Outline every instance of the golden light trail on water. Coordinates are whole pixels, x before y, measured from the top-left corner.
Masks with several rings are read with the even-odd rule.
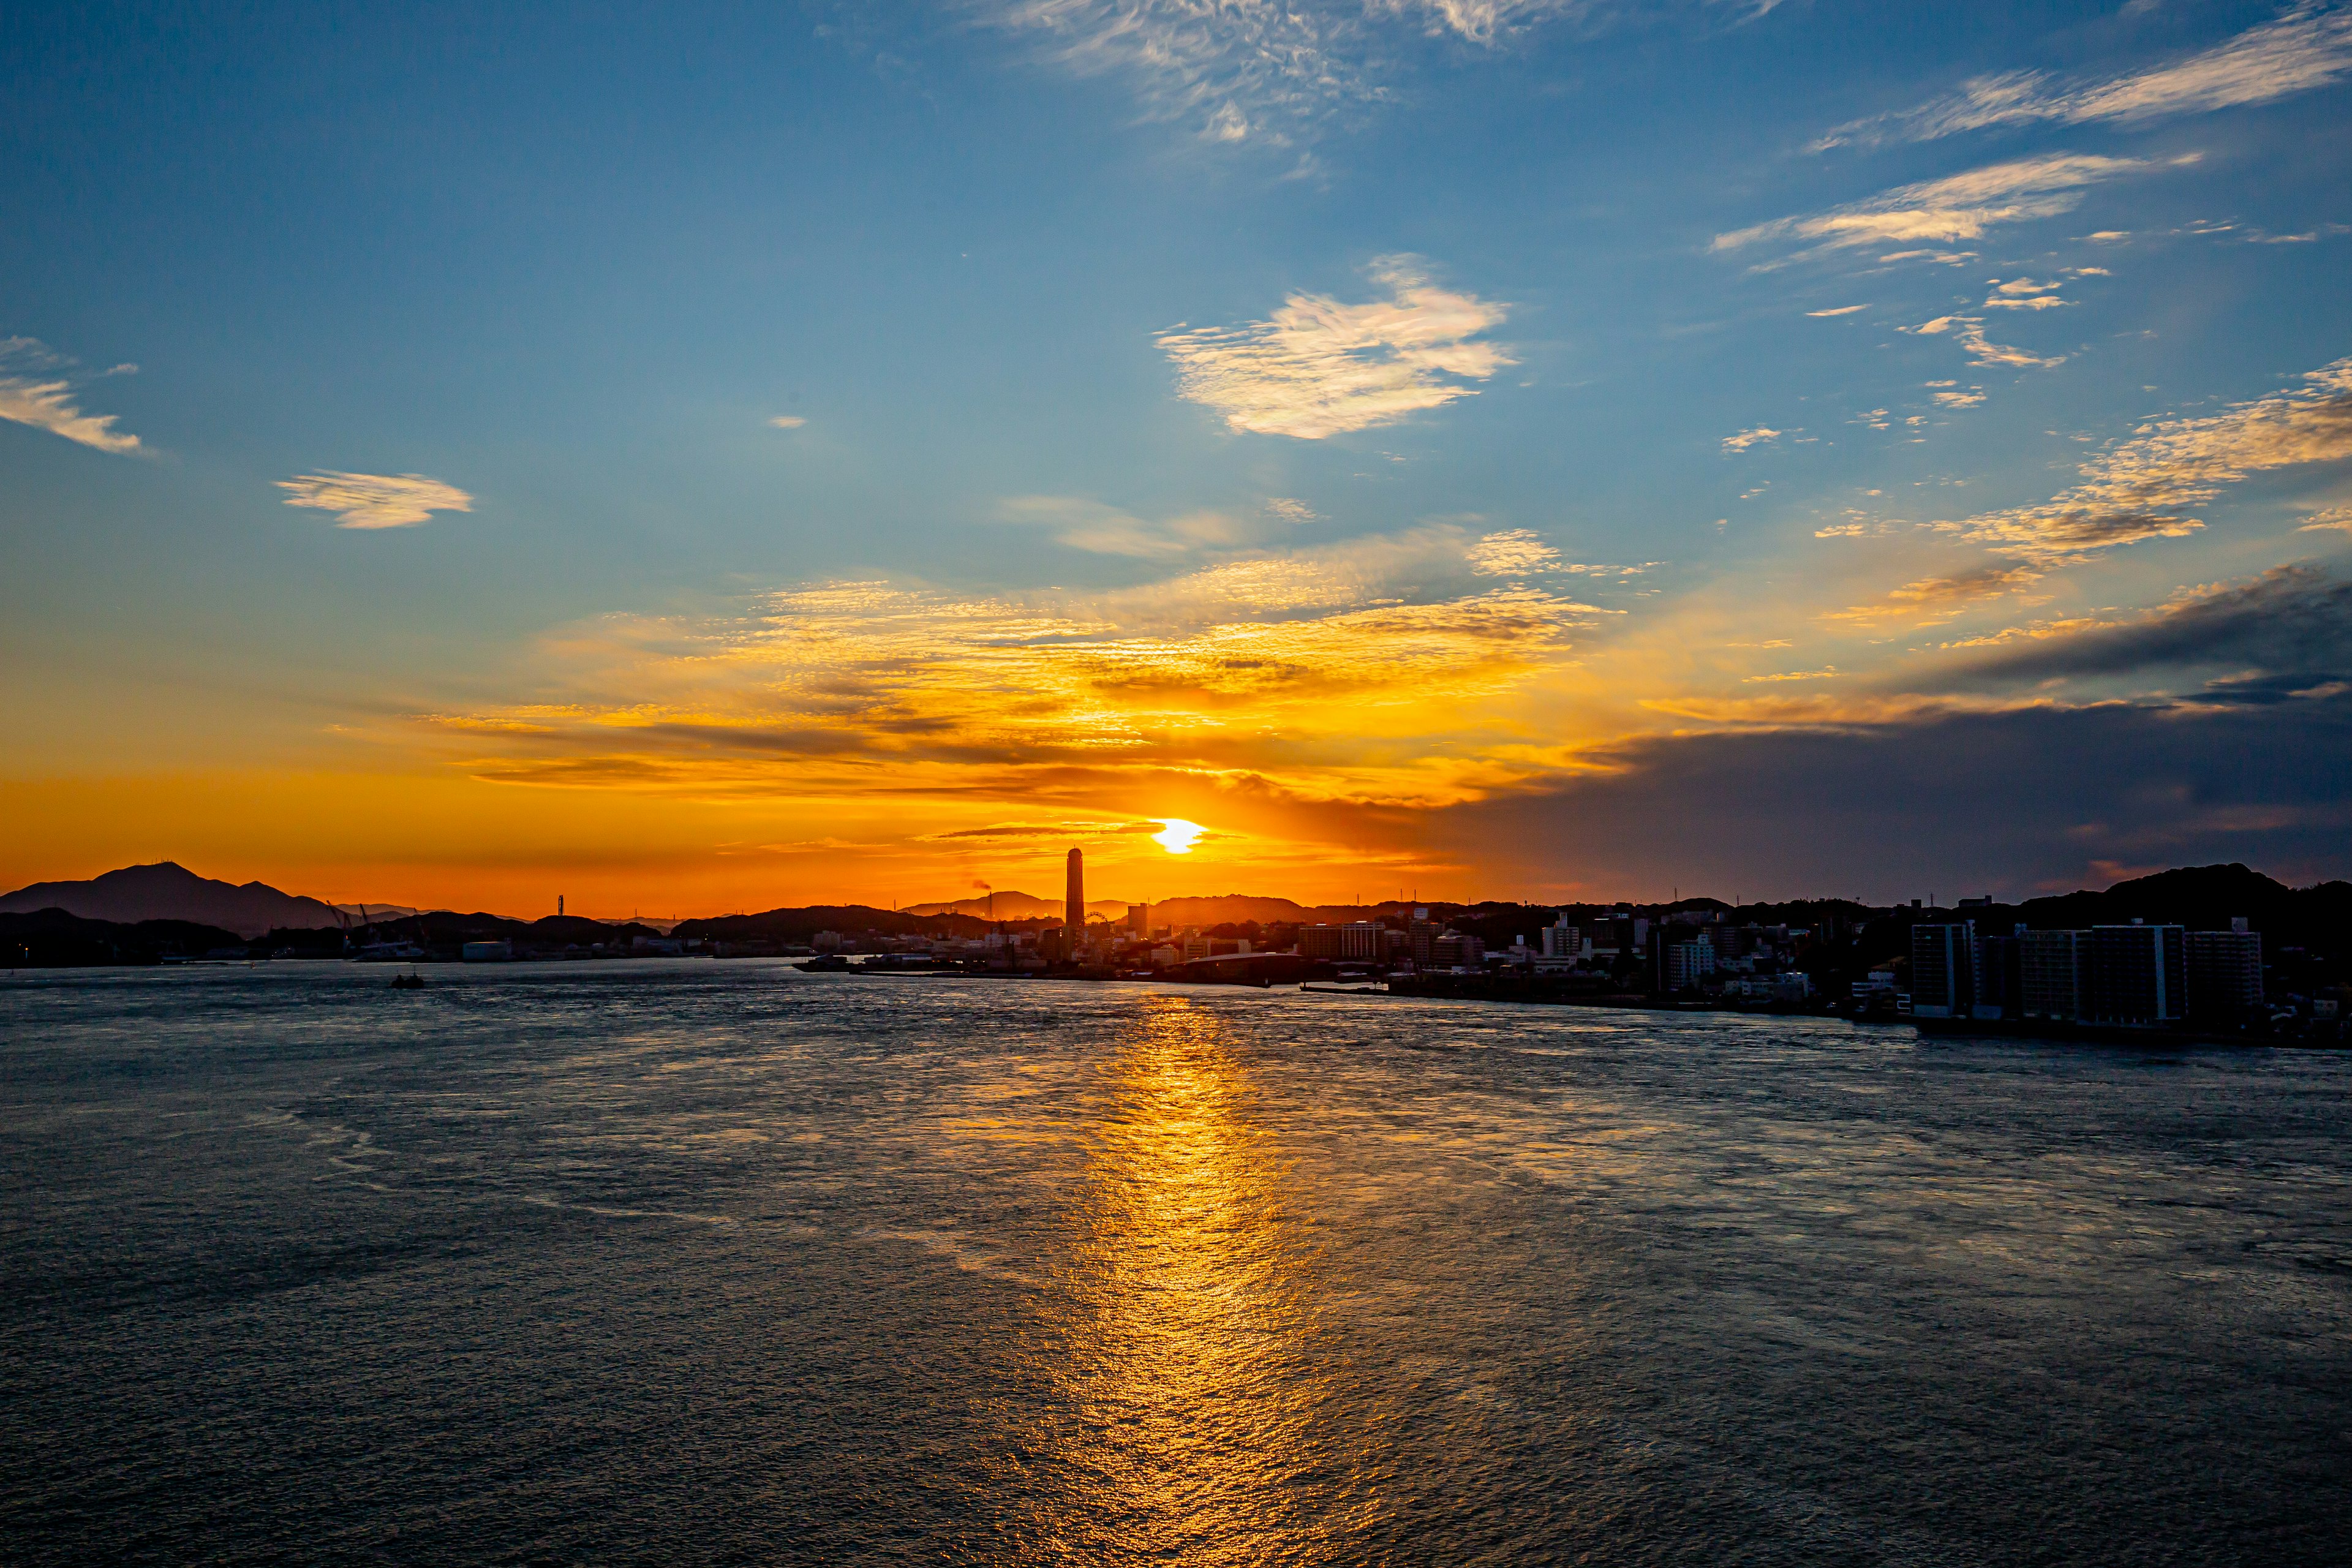
[[[1329,1351],[1320,1341],[1311,1248],[1283,1201],[1284,1173],[1251,1123],[1249,1079],[1213,1012],[1180,998],[1153,998],[1108,1065],[1103,1089],[1112,1103],[1096,1142],[1079,1216],[1085,1231],[1072,1270],[1076,1310],[1056,1363],[1064,1406],[1080,1418],[1054,1424],[1039,1446],[1072,1484],[1035,1523],[1045,1547],[1024,1563],[1178,1561],[1217,1568],[1340,1562],[1343,1543],[1378,1520],[1385,1505],[1375,1489],[1335,1508],[1314,1479],[1320,1471],[1345,1469],[1324,1422],[1333,1382],[1316,1371]]]
[[[1207,830],[1202,826],[1185,819],[1154,819],[1161,822],[1163,831],[1150,837],[1168,852],[1174,855],[1189,854],[1197,841]]]

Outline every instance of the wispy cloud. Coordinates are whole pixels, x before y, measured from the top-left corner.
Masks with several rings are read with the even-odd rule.
[[[2027,565],[1990,564],[1967,573],[1913,581],[1888,593],[1884,598],[1823,615],[1822,620],[1867,626],[1900,621],[1918,626],[1935,626],[1952,619],[1977,605],[2011,595],[2034,584],[2046,574],[2040,568]]]
[[[1482,575],[1524,576],[1559,569],[1563,558],[1559,551],[1545,542],[1531,530],[1520,529],[1490,533],[1478,540],[1469,552],[1474,571]]]
[[[1237,327],[1172,331],[1156,340],[1178,368],[1180,395],[1220,412],[1234,430],[1316,439],[1388,424],[1476,393],[1462,381],[1486,379],[1515,361],[1496,343],[1471,341],[1506,320],[1507,306],[1433,284],[1419,258],[1400,255],[1375,261],[1370,276],[1391,291],[1388,300],[1346,305],[1326,295],[1292,295],[1270,320]]]
[[[785,415],[772,417],[767,422],[771,426],[787,430],[799,428],[808,424],[804,416]]]
[[[374,530],[425,524],[435,511],[471,511],[473,496],[443,481],[420,475],[381,476],[330,470],[276,482],[288,494],[286,505],[336,512],[341,529]]]
[[[2065,355],[2043,357],[2013,346],[1993,343],[1987,339],[1980,318],[1946,315],[1902,331],[1922,335],[1953,334],[1968,352],[1972,363],[1982,365],[2006,365],[2025,368],[2053,368],[2064,363]]]
[[[1244,535],[1235,519],[1213,510],[1200,510],[1155,523],[1098,501],[1077,497],[1028,496],[1009,499],[999,504],[999,514],[1003,521],[1049,529],[1059,542],[1091,552],[1138,557],[1182,555],[1207,546],[1235,544]]]
[[[1900,112],[1852,122],[1828,132],[1811,145],[1816,152],[1842,145],[1926,141],[1997,126],[2040,122],[2126,122],[2263,103],[2326,85],[2352,71],[2352,13],[2324,4],[2305,4],[2211,48],[2149,69],[2101,78],[2062,78],[2042,71],[2010,72],[1972,79],[1956,93]]]
[[[1727,454],[1744,452],[1758,445],[1774,440],[1783,434],[1780,430],[1760,426],[1721,438],[1721,449]]]
[[[1937,180],[1908,184],[1815,216],[1785,217],[1716,236],[1710,247],[1720,253],[1772,241],[1795,240],[1825,250],[1893,243],[1952,242],[1979,238],[1993,226],[2063,215],[2078,205],[2087,186],[2154,166],[2149,161],[2087,154],[2055,153],[2006,162]],[[2174,163],[2194,161],[2191,154]]]
[[[1983,303],[1984,308],[2039,310],[2067,306],[2073,302],[2058,297],[2056,291],[2063,286],[2062,281],[2039,281],[2030,279],[2021,278],[2006,280],[1991,279],[1991,293]]]
[[[2083,482],[2040,505],[1987,513],[1944,526],[2004,553],[2040,563],[2063,561],[2141,540],[2187,535],[2204,525],[2189,511],[2218,497],[2223,489],[2255,472],[2352,458],[2352,357],[2305,374],[2305,385],[2234,405],[2220,415],[2152,422],[2138,428],[2131,439],[2082,465]]]
[[[137,436],[115,428],[119,416],[85,414],[77,404],[72,382],[60,373],[73,362],[29,337],[0,338],[0,418],[44,430],[100,451],[127,455],[142,448]],[[119,366],[106,374],[130,374],[136,366]]]
[[[1598,11],[1591,0],[981,0],[980,12],[998,26],[1034,41],[1045,60],[1081,76],[1114,76],[1129,83],[1147,119],[1192,122],[1204,142],[1289,143],[1304,139],[1331,116],[1388,100],[1399,68],[1398,33],[1427,33],[1492,49],[1546,17]]]
[[[1855,313],[1868,309],[1869,305],[1865,303],[1809,311],[1804,313],[1810,318],[1835,318]]]

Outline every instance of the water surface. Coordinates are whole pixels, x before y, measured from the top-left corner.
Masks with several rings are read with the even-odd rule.
[[[1905,1028],[1171,987],[801,974],[773,963],[683,961],[437,970],[419,994],[344,964],[21,976],[0,994],[0,1535],[13,1562],[366,1561],[968,1563],[2302,1563],[2342,1560],[2352,1476],[2352,1062],[2319,1054],[2137,1052],[2010,1041],[1921,1041]]]

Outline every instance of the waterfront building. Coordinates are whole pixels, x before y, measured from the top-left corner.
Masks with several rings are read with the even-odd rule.
[[[1564,917],[1541,932],[1542,956],[1547,959],[1574,959],[1580,956],[1582,937],[1579,928],[1567,922]]]
[[[2022,926],[2018,926],[2011,936],[1981,936],[1978,944],[1977,992],[1971,1014],[1977,1019],[1993,1020],[2021,1016],[2022,961]]]
[[[1705,936],[1693,941],[1665,944],[1665,986],[1670,993],[1695,987],[1705,978],[1715,974],[1717,967],[1717,949]]]
[[[1066,922],[1073,952],[1084,945],[1086,931],[1083,857],[1080,848],[1073,847],[1068,852],[1066,859]]]
[[[2264,1005],[2261,934],[2243,929],[2243,920],[2235,922],[2241,929],[2226,931],[2192,931],[2186,934],[2184,944],[2188,1017],[2200,1024],[2233,1025],[2263,1015]]]
[[[2088,1016],[2091,942],[2087,931],[2025,931],[2017,937],[2019,962],[2019,1011],[2024,1018],[2060,1021],[2079,1021]]]
[[[1931,1018],[1965,1018],[1972,1016],[1978,992],[1979,955],[1973,921],[1915,924],[1911,929],[1910,993],[1914,1016]]]
[[[1416,969],[1426,969],[1433,964],[1433,944],[1442,932],[1442,926],[1429,919],[1429,910],[1425,908],[1414,908],[1406,933],[1408,940],[1410,956]]]
[[[1355,921],[1339,925],[1323,924],[1303,927],[1299,929],[1299,948],[1303,958],[1377,963],[1382,958],[1382,929],[1377,921]]]
[[[1150,933],[1148,903],[1135,903],[1129,906],[1126,917],[1126,929],[1136,937],[1148,937]]]
[[[2092,1017],[2099,1023],[2153,1026],[2181,1019],[2186,1013],[2185,932],[2179,925],[2095,926],[2092,932]]]
[[[1448,931],[1431,939],[1429,966],[1475,969],[1483,964],[1485,953],[1482,940],[1474,935]]]

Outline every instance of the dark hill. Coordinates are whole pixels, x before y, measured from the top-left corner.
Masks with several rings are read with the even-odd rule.
[[[2352,929],[2352,884],[2336,880],[2297,890],[2238,863],[2174,869],[2120,882],[2105,889],[2031,900],[2014,907],[2017,918],[2036,928],[2061,928],[2124,923],[2135,919],[2199,929],[2226,929],[2233,917],[2244,916],[2252,927],[2279,942],[2337,946]]]
[[[236,934],[218,927],[180,921],[154,920],[126,923],[80,918],[59,908],[35,911],[0,913],[0,966],[52,967],[115,964],[153,964],[167,953],[194,957],[232,947],[244,951],[245,943]]]
[[[761,941],[803,942],[820,930],[859,934],[869,931],[890,935],[980,935],[992,929],[987,920],[948,912],[921,915],[866,906],[813,906],[771,910],[765,912],[684,921],[672,929],[672,936],[743,942]],[[1005,919],[999,923],[1026,927],[1037,923],[1041,916],[1024,920]],[[1057,910],[1053,923],[1060,923]]]
[[[0,912],[26,913],[53,908],[84,919],[118,923],[137,923],[159,920],[189,921],[224,929],[244,937],[258,936],[278,927],[314,927],[337,925],[337,911],[319,900],[288,894],[257,880],[240,886],[202,877],[169,861],[117,869],[88,880],[37,883],[0,898]]]

